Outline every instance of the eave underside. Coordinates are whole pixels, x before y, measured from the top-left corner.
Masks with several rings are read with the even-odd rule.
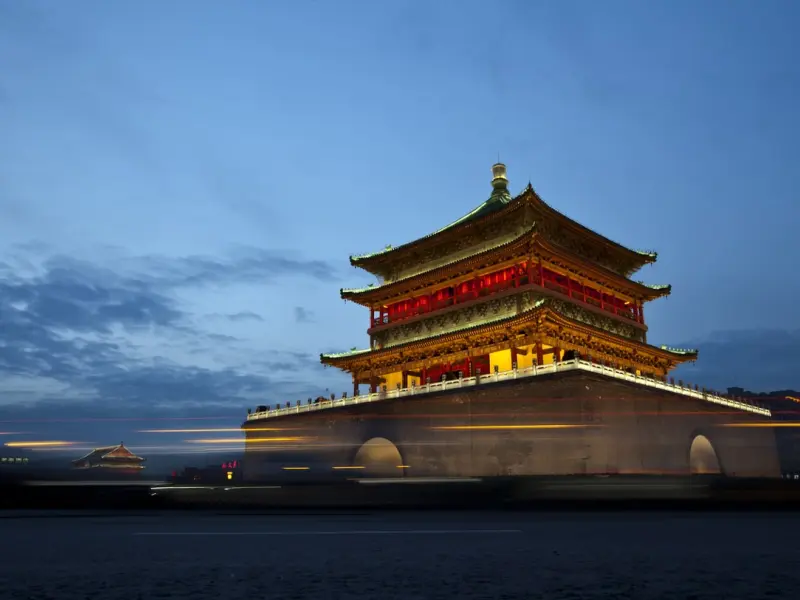
[[[503,267],[504,263],[530,260],[541,257],[558,268],[598,286],[619,292],[644,301],[651,301],[671,294],[671,285],[650,285],[628,279],[599,265],[588,265],[579,257],[573,256],[567,251],[550,244],[539,234],[535,232],[535,223],[520,236],[503,244],[472,256],[457,260],[424,272],[386,284],[357,289],[340,289],[340,297],[367,307],[384,305],[418,295],[434,288],[455,284],[472,276]]]
[[[428,366],[445,361],[456,361],[505,349],[539,343],[578,352],[583,356],[629,368],[633,368],[663,376],[680,363],[697,359],[697,351],[673,351],[630,340],[573,320],[557,313],[545,303],[530,311],[494,322],[388,348],[350,354],[332,355],[321,355],[321,362],[355,374],[369,373],[376,375]]]

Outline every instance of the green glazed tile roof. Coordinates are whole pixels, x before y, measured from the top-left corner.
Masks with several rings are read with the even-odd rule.
[[[633,249],[632,251],[636,253],[653,259],[657,259],[658,253],[655,251],[649,251],[645,250]]]
[[[339,358],[343,358],[355,356],[368,353],[372,350],[368,348],[366,349],[353,349],[347,352],[323,354],[320,355],[321,357],[334,359]]]
[[[351,256],[350,259],[353,263],[387,253],[412,244],[422,239],[429,238],[460,225],[487,215],[497,211],[504,207],[514,199],[507,190],[494,190],[489,199],[464,216],[434,232],[396,247],[388,245],[383,249],[373,253]]]
[[[411,273],[399,279],[388,282],[380,283],[376,285],[372,283],[365,287],[357,288],[340,288],[340,296],[344,298],[347,295],[355,295],[366,292],[378,290],[382,288],[393,286],[404,281],[412,279],[420,275],[449,267],[467,258],[459,257],[451,261],[442,265],[438,265],[430,269]],[[496,245],[477,254],[475,256],[485,253],[491,252],[501,247],[514,242],[522,237],[531,233],[536,229],[536,223],[533,223],[520,234],[497,241]],[[671,284],[650,284],[637,280],[636,283],[654,291],[664,292],[666,294],[671,293]]]
[[[493,252],[502,247],[510,245],[528,235],[532,234],[537,224],[533,223],[520,233],[511,234],[497,240],[493,246],[480,251],[473,255],[469,256],[460,256],[446,263],[437,265],[431,268],[413,272],[390,282],[385,282],[377,285],[371,284],[365,287],[359,288],[344,288],[340,289],[340,295],[347,294],[356,294],[392,286],[411,279],[415,277],[449,267],[460,262],[470,260],[476,257]]]

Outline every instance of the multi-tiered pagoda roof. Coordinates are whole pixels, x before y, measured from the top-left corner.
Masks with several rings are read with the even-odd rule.
[[[80,458],[72,461],[75,468],[86,469],[98,468],[119,469],[127,470],[130,469],[143,469],[145,459],[136,455],[121,443],[119,445],[97,448]]]
[[[697,352],[647,344],[643,304],[671,293],[670,285],[652,285],[630,278],[645,265],[657,262],[656,252],[630,249],[584,226],[545,203],[530,184],[515,197],[508,192],[505,165],[493,165],[493,191],[489,199],[453,223],[419,239],[372,253],[350,257],[351,264],[375,275],[380,281],[365,288],[340,290],[341,297],[371,308],[369,349],[320,356],[323,363],[350,370],[358,382],[367,371],[371,379],[401,369],[405,375],[438,361],[451,361],[507,349],[514,358],[528,346],[541,362],[548,351],[559,360],[566,350],[651,376],[663,377],[680,362],[696,359]]]

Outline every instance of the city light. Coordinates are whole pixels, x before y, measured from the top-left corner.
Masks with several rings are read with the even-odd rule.
[[[602,425],[582,424],[530,424],[528,425],[496,425],[446,426],[432,427],[431,430],[450,431],[484,431],[507,430],[540,430],[569,429],[597,427]]]
[[[751,423],[730,423],[717,425],[720,427],[735,428],[793,428],[800,427],[800,422],[755,422]]]
[[[183,440],[188,443],[205,444],[242,443],[270,443],[274,442],[278,443],[291,442],[301,442],[310,438],[304,437],[282,437],[260,438],[243,438],[206,439],[188,440]]]
[[[57,447],[72,446],[78,442],[58,441],[23,441],[19,442],[8,442],[3,445],[10,447],[30,448],[39,447]]]
[[[239,427],[234,428],[208,428],[186,429],[161,429],[139,430],[136,433],[199,433],[232,432],[240,432],[243,430]],[[287,431],[289,429],[281,428],[248,428],[248,431],[269,432]]]

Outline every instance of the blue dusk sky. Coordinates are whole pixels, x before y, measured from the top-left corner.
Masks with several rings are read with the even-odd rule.
[[[187,438],[136,433],[148,427],[239,426],[247,407],[351,389],[347,376],[319,366],[318,354],[367,345],[368,310],[338,298],[339,288],[365,285],[372,277],[349,266],[348,256],[416,239],[462,216],[489,196],[490,167],[498,156],[507,164],[513,194],[530,182],[549,205],[630,248],[658,250],[660,260],[637,275],[649,283],[672,283],[673,295],[646,306],[650,343],[700,348],[700,360],[675,375],[716,389],[737,385],[759,391],[800,386],[800,280],[797,276],[800,164],[800,3],[790,1],[677,0],[640,2],[314,1],[0,0],[0,372],[0,432],[16,434],[0,439],[69,439],[92,445],[119,441],[152,449]]]

